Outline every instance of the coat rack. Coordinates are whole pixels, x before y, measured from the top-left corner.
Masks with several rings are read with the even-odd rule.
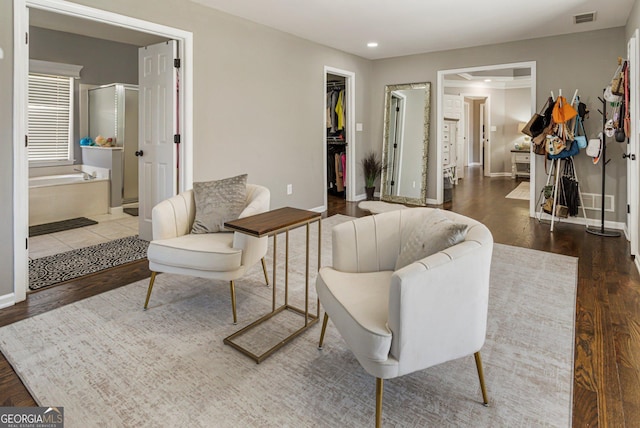
[[[554,182],[552,196],[553,199],[551,212],[549,213],[551,218],[550,223],[550,232],[553,232],[555,223],[558,216],[559,190],[561,184],[560,180],[561,172],[561,167],[562,161],[567,162],[571,162],[572,166],[572,175],[575,180],[579,182],[573,159],[571,158],[561,159],[560,158],[551,160],[551,165],[548,172],[545,188],[547,188]],[[537,219],[541,221],[543,217],[543,206],[539,203],[544,195],[544,187],[538,199],[538,203],[540,206]],[[582,208],[582,213],[586,224],[587,219],[581,192],[578,190],[579,203]],[[571,100],[571,106],[576,103],[578,93],[578,89],[576,89]],[[556,100],[553,91],[550,92],[552,100]],[[559,89],[558,96],[562,96],[562,89]]]
[[[602,166],[602,174],[601,181],[602,185],[601,196],[601,223],[599,227],[593,226],[587,226],[586,231],[591,234],[607,237],[618,237],[622,234],[618,231],[605,229],[605,192],[606,166],[610,160],[606,158],[606,135],[604,132],[605,125],[607,121],[606,108],[607,101],[599,97],[597,98],[603,103],[603,111],[598,110],[602,116],[602,147],[600,155]]]

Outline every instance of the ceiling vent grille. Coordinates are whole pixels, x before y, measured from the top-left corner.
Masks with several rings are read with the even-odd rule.
[[[584,13],[576,15],[574,15],[574,24],[580,24],[585,23],[594,22],[596,17],[596,12],[587,12],[589,13]]]

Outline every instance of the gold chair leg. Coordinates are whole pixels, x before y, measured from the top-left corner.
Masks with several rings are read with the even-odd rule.
[[[233,317],[233,324],[235,325],[237,324],[236,305],[236,300],[235,289],[234,280],[230,281],[230,286],[231,298]]]
[[[382,424],[382,410],[383,388],[383,378],[376,378],[376,428],[381,428]]]
[[[269,280],[268,276],[267,271],[265,260],[264,258],[261,259],[263,271],[267,287],[268,285],[269,287]]]
[[[483,398],[483,403],[485,407],[489,406],[487,394],[485,385],[484,378],[482,363],[480,352],[476,352],[474,355],[477,369]]]
[[[155,271],[151,273],[150,282],[148,288],[148,290],[144,306],[144,310],[146,310],[148,306],[148,304],[152,290],[154,284],[155,278],[157,273]]]
[[[325,312],[322,326],[320,338],[319,342],[318,349],[322,350],[323,348],[323,342],[327,324],[329,317],[327,313]]]

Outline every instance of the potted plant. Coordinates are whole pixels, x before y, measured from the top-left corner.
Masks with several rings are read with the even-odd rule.
[[[365,180],[365,189],[367,197],[367,200],[373,200],[373,197],[375,189],[375,180],[381,176],[383,169],[383,165],[381,160],[377,156],[374,152],[370,151],[365,156],[361,161]]]

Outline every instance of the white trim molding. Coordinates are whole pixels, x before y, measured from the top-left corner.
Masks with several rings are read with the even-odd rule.
[[[445,76],[452,74],[466,73],[511,68],[530,68],[531,72],[530,78],[531,96],[531,114],[536,113],[536,61],[527,61],[523,62],[471,67],[467,67],[455,69],[441,70],[437,71],[436,114],[436,131],[435,135],[436,141],[436,197],[434,205],[442,205],[444,193],[443,184],[442,149],[440,140],[442,133],[442,123],[444,118],[443,109],[443,103],[444,89],[446,84],[450,83],[450,80],[445,80]],[[535,199],[536,191],[535,186],[531,186],[529,211],[531,216],[535,216]],[[531,170],[530,181],[536,184],[535,169],[535,160],[532,156],[531,163]],[[428,199],[426,203],[431,203],[434,199]],[[485,168],[489,168],[490,172],[490,165],[485,165]]]
[[[347,98],[346,118],[347,144],[346,150],[347,174],[347,183],[353,183],[346,188],[346,196],[347,201],[352,201],[356,200],[356,190],[354,185],[356,181],[355,170],[355,156],[356,136],[355,113],[355,99],[356,77],[355,72],[332,67],[325,65],[323,77],[324,81],[323,100],[324,105],[322,121],[323,163],[323,177],[322,188],[324,205],[328,207],[327,182],[327,163],[326,124],[326,108],[327,110],[326,100],[327,74],[337,75],[345,78],[345,90]]]
[[[14,293],[11,293],[0,296],[0,309],[6,308],[14,305],[16,301]]]
[[[47,74],[59,76],[70,77],[76,79],[80,79],[80,73],[83,67],[82,65],[68,64],[55,62],[30,59],[29,62],[29,72],[39,74]]]

